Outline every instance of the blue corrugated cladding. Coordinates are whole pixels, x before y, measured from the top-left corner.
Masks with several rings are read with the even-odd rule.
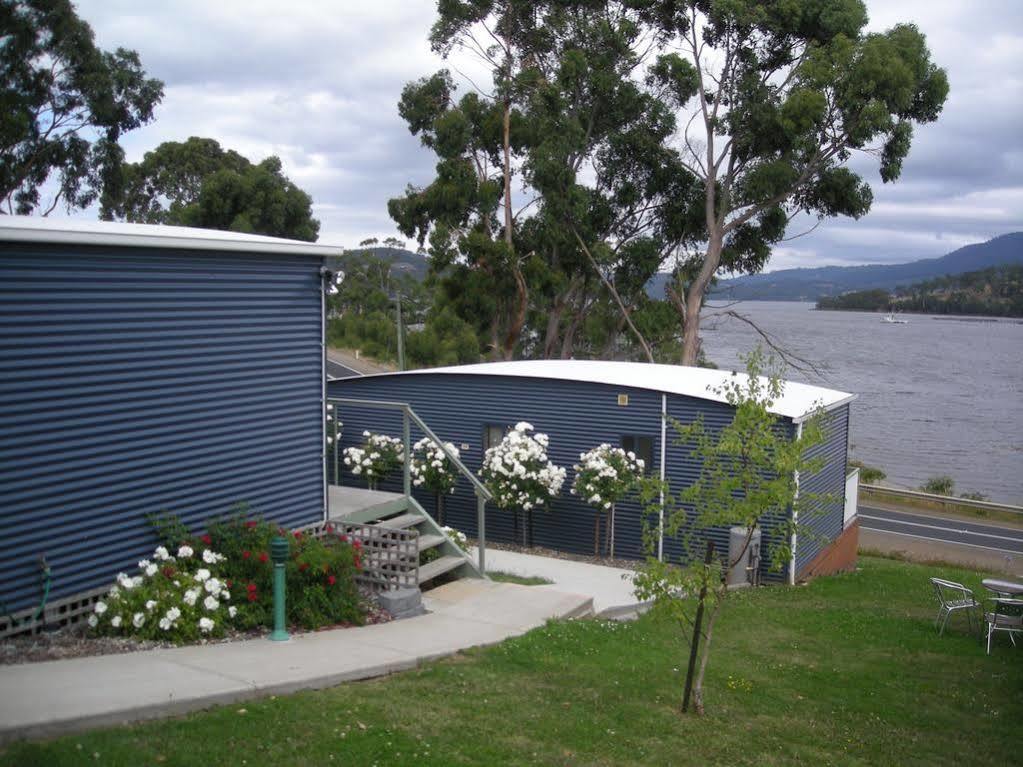
[[[799,493],[802,499],[798,519],[800,530],[796,550],[796,572],[799,573],[831,542],[843,531],[845,480],[847,469],[849,405],[846,404],[826,414],[823,422],[824,440],[807,452],[807,460],[821,459],[824,463],[818,472],[800,477]]]
[[[665,472],[673,493],[691,485],[700,477],[701,462],[691,449],[680,444],[677,427],[690,425],[700,418],[708,434],[717,434],[732,422],[734,409],[726,404],[668,394],[666,410],[668,418]],[[721,527],[691,538],[666,535],[664,541],[664,556],[669,562],[684,562],[691,556],[702,557],[707,539],[712,540],[719,556],[727,557],[729,544],[729,528]],[[786,545],[784,533],[775,526],[789,517],[790,509],[779,509],[777,513],[765,515],[762,532],[762,558],[761,577],[765,580],[782,580],[785,574],[770,569],[767,553],[773,545]],[[781,418],[776,427],[790,438],[793,432],[791,422]]]
[[[12,610],[38,599],[37,557],[44,554],[53,570],[55,597],[104,584],[156,544],[145,514],[172,511],[195,530],[241,501],[269,519],[294,526],[321,518],[323,507],[320,259],[314,256],[256,255],[76,246],[34,246],[0,242],[0,596]]]
[[[649,435],[654,441],[652,472],[658,471],[660,451],[661,393],[582,382],[508,377],[417,373],[413,375],[377,376],[329,383],[329,396],[407,402],[441,438],[469,448],[462,455],[469,469],[478,470],[482,459],[481,444],[485,424],[512,424],[524,419],[551,437],[550,456],[556,464],[569,468],[565,489],[548,512],[534,514],[535,544],[578,553],[593,553],[593,509],[567,494],[579,454],[605,441],[617,445],[622,434]],[[400,436],[400,414],[351,405],[341,405],[340,416],[344,424],[340,446],[360,445],[364,429]],[[668,394],[665,402],[670,422],[689,424],[701,416],[708,431],[718,431],[730,422],[733,410],[725,404]],[[616,554],[628,558],[642,558],[643,511],[636,501],[620,503],[616,513]],[[677,445],[673,427],[667,426],[666,474],[674,492],[694,482],[700,466],[689,450]],[[467,483],[462,481],[446,505],[448,523],[472,535],[477,534],[475,500]],[[487,528],[489,540],[512,541],[514,529],[512,515],[488,505]],[[674,562],[687,556],[682,540],[665,538],[664,555]],[[764,548],[787,541],[769,523],[764,532]],[[724,527],[709,534],[720,552],[727,552],[728,531]],[[782,579],[784,573],[770,572],[765,558],[762,574],[765,579]],[[341,469],[342,482],[361,485],[362,480]],[[385,484],[386,489],[400,490],[400,477],[394,476]],[[629,406],[617,405],[617,394],[629,394]],[[791,436],[792,423],[783,419],[778,427]],[[788,519],[787,508],[772,516],[773,520]],[[429,510],[434,508],[432,497],[419,497]]]
[[[556,380],[424,373],[412,375],[378,376],[329,382],[329,396],[408,402],[440,438],[468,448],[462,451],[463,462],[474,472],[481,466],[483,431],[487,424],[513,425],[523,419],[550,436],[549,456],[553,462],[569,470],[561,496],[552,503],[550,512],[536,511],[533,515],[535,545],[592,555],[594,511],[567,492],[574,475],[571,469],[583,452],[605,441],[617,445],[622,434],[648,435],[654,439],[654,456],[659,455],[661,397],[657,392]],[[342,447],[361,443],[364,428],[397,436],[401,434],[400,416],[367,408],[342,405],[339,412],[343,425]],[[634,502],[622,502],[616,510],[616,556],[642,557],[640,506]],[[464,479],[445,502],[446,522],[474,537],[477,531],[475,495]],[[515,535],[513,513],[487,505],[487,538],[494,541],[512,541]],[[362,484],[360,480],[344,470],[341,481],[347,484]],[[434,510],[434,498],[416,495],[428,510]],[[397,475],[384,486],[388,489],[400,489],[401,478]],[[619,393],[630,395],[627,407],[616,404]],[[422,436],[414,431],[413,440]]]

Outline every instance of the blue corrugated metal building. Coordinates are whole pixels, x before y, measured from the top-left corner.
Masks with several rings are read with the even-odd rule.
[[[685,425],[701,416],[709,429],[719,429],[730,421],[733,410],[714,390],[732,374],[722,371],[639,363],[553,360],[494,363],[366,376],[328,382],[328,397],[407,402],[440,438],[455,443],[469,469],[478,470],[488,443],[499,439],[505,429],[523,420],[550,436],[550,459],[570,471],[561,495],[551,503],[550,511],[534,513],[534,545],[592,555],[594,509],[567,493],[580,454],[604,442],[641,452],[651,472],[664,477],[675,491],[696,479],[699,467],[674,440],[673,419]],[[819,405],[828,411],[827,439],[814,450],[824,458],[824,467],[813,476],[800,478],[800,487],[823,498],[814,514],[804,521],[809,533],[791,542],[796,555],[788,573],[770,573],[765,562],[762,577],[769,580],[795,580],[843,530],[850,394],[789,381],[774,408],[781,427],[793,435]],[[339,406],[343,428],[340,448],[361,444],[364,429],[401,436],[400,415],[347,403]],[[617,557],[642,558],[642,510],[635,500],[620,503],[616,509],[615,546]],[[463,481],[445,504],[447,523],[473,537],[476,533],[476,505],[471,489]],[[487,540],[513,541],[514,514],[489,507],[487,514]],[[666,537],[662,543],[663,555],[674,561],[684,553],[679,542]],[[728,551],[728,530],[722,529],[711,534],[719,551]],[[342,468],[337,480],[348,485],[361,482]],[[425,493],[418,499],[428,511],[433,511],[433,499]],[[766,538],[782,534],[770,526],[762,532]]]
[[[0,597],[12,611],[39,600],[39,557],[44,554],[52,569],[54,598],[106,584],[117,571],[128,569],[156,543],[145,515],[167,510],[194,527],[244,501],[255,512],[290,526],[319,521],[325,511],[324,440],[323,256],[337,254],[338,248],[257,236],[179,228],[0,216]]]

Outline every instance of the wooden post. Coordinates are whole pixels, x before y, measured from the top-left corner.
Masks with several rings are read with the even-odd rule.
[[[688,712],[689,707],[701,633],[705,601],[707,594],[706,577],[700,591],[691,644],[691,649],[684,689],[682,708],[683,713]],[[707,540],[704,563],[706,568],[710,565],[713,557],[714,545],[712,540]]]

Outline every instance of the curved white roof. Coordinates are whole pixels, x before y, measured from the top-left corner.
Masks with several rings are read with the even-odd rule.
[[[360,380],[380,376],[431,374],[507,376],[589,382],[644,389],[721,402],[726,402],[725,397],[713,391],[736,375],[741,382],[747,375],[730,371],[672,365],[611,361],[561,360],[538,360],[487,363],[435,368],[362,376]],[[797,422],[807,419],[818,407],[829,410],[856,399],[854,394],[785,380],[782,394],[771,409],[774,414]]]
[[[99,221],[87,219],[0,215],[0,241],[12,241],[42,243],[58,243],[188,249],[252,253],[272,253],[321,256],[340,255],[343,250],[341,246],[332,246],[282,238],[198,228]]]

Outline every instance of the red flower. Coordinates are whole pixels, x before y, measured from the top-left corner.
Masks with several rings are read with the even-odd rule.
[[[245,523],[245,527],[250,530],[254,529],[257,527],[258,523],[255,521],[250,520]]]
[[[333,575],[329,575],[327,579],[328,586],[329,585],[334,585],[336,582],[336,577]]]
[[[226,582],[227,587],[230,588],[233,586],[233,581],[230,579],[229,578]]]
[[[251,556],[251,552],[248,550],[243,550],[242,555],[243,559],[249,559]]]
[[[357,549],[361,549],[362,545],[362,543],[360,540],[356,540],[352,543],[353,547]]]
[[[201,540],[207,545],[212,545],[212,539],[210,535],[206,534],[202,536]]]
[[[263,563],[266,563],[269,559],[269,555],[265,552],[261,552],[259,555],[259,561]]]
[[[246,590],[251,593],[256,592],[257,588],[256,584],[253,582],[249,582],[246,587]]]
[[[302,535],[301,531],[297,530],[293,533],[295,539],[297,540],[301,540],[302,536]]]
[[[331,533],[333,532],[334,528],[332,524],[328,523],[325,527],[326,532]]]
[[[361,570],[361,563],[358,554],[354,557],[354,566],[357,570]]]
[[[309,563],[303,562],[299,564],[299,571],[302,572],[306,571],[309,567]]]
[[[163,575],[168,578],[172,578],[176,573],[175,569],[171,566],[165,566],[162,570]]]
[[[338,537],[341,542],[346,542],[349,540],[348,539],[347,535],[342,534],[338,536]]]
[[[254,591],[253,591],[248,593],[248,601],[251,602],[255,602],[258,600],[258,596],[256,592]]]

